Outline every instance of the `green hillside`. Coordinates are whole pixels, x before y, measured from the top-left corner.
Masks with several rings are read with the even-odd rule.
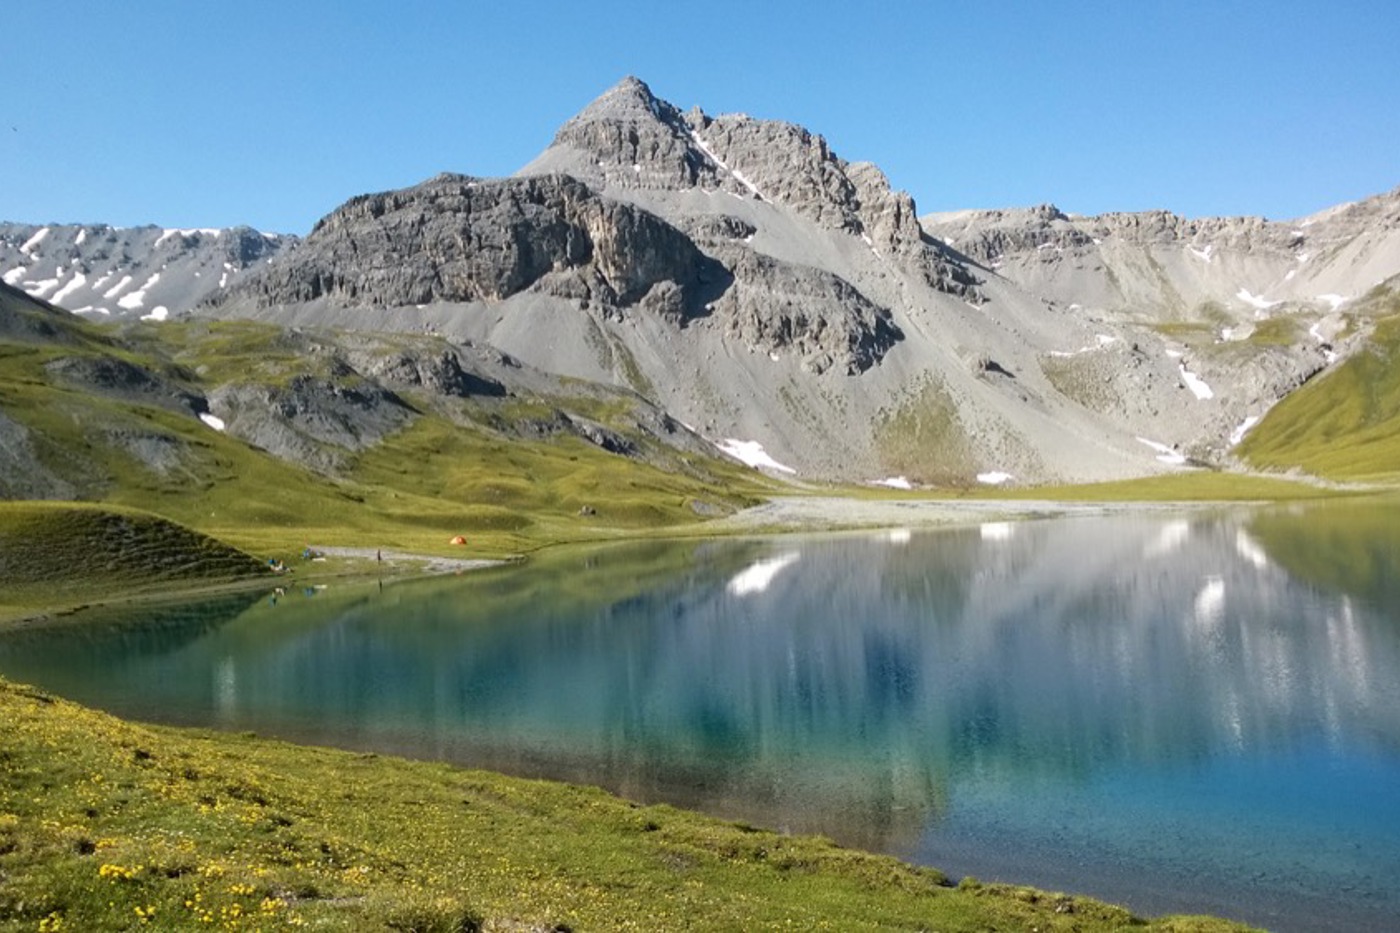
[[[83,601],[118,591],[134,593],[156,591],[209,582],[262,576],[268,572],[266,564],[207,536],[151,514],[127,509],[68,503],[0,502],[0,611],[0,616],[21,608]]]
[[[444,552],[455,535],[467,537],[472,556],[501,556],[553,541],[594,539],[693,522],[752,503],[768,486],[758,474],[717,457],[677,452],[636,429],[636,412],[645,403],[627,392],[579,384],[565,394],[459,398],[401,391],[393,400],[403,423],[363,449],[333,449],[335,469],[319,469],[277,456],[203,423],[194,413],[205,396],[232,385],[271,398],[299,379],[320,379],[329,398],[371,384],[342,365],[334,332],[293,342],[281,328],[241,322],[96,327],[10,290],[0,294],[0,459],[10,458],[0,478],[0,498],[95,501],[153,512],[262,555],[291,556],[308,543],[378,546]],[[605,428],[626,453],[616,453],[556,426],[581,418]],[[438,353],[448,345],[425,338],[401,338]]]
[[[1400,478],[1400,297],[1389,291],[1377,291],[1362,308],[1375,319],[1375,330],[1366,347],[1330,372],[1313,380],[1282,400],[1248,435],[1236,451],[1250,464],[1260,468],[1284,470],[1296,467],[1320,477],[1350,481],[1392,482]]]

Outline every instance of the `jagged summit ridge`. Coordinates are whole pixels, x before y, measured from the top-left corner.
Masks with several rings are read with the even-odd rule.
[[[519,174],[526,175],[560,170],[600,185],[625,188],[683,189],[697,187],[728,190],[736,194],[748,193],[731,177],[727,177],[714,160],[697,146],[687,121],[676,107],[656,97],[642,80],[629,76],[604,93],[561,127],[546,153]],[[550,153],[576,153],[576,158],[548,158]]]
[[[929,285],[959,296],[976,297],[976,278],[921,233],[912,196],[892,189],[882,170],[868,162],[850,163],[836,155],[824,137],[789,122],[756,119],[742,114],[710,116],[697,107],[687,113],[654,95],[644,82],[629,76],[595,100],[560,129],[550,147],[517,174],[524,176],[559,171],[581,178],[617,197],[641,199],[696,190],[765,203],[787,209],[822,228],[857,237],[891,261],[914,267]]]

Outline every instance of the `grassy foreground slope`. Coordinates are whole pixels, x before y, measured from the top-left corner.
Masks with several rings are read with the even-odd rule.
[[[1400,295],[1382,290],[1368,300],[1364,309],[1376,318],[1376,328],[1366,347],[1330,372],[1310,382],[1286,397],[1247,436],[1237,451],[1249,464],[1270,469],[1300,468],[1317,476],[1349,481],[1392,482],[1400,478]]]
[[[1128,927],[1181,930],[1239,929],[1221,921],[1186,918],[1146,924],[1121,909],[1085,899],[996,885],[946,886],[938,872],[834,846],[823,839],[782,836],[661,807],[639,807],[594,790],[263,740],[133,725],[16,684],[0,683],[0,876],[0,929],[279,929],[293,927],[346,930],[759,929],[1107,930]]]

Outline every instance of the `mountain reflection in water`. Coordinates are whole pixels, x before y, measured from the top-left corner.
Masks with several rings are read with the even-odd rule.
[[[261,602],[196,638],[71,636],[69,630],[0,640],[0,672],[126,716],[227,727],[606,786],[637,799],[669,802],[931,862],[945,868],[1097,893],[1146,910],[1204,909],[1300,929],[1342,889],[1358,900],[1354,926],[1398,908],[1388,877],[1400,863],[1400,629],[1384,584],[1327,566],[1311,577],[1304,538],[1322,520],[1307,514],[1241,512],[1220,517],[1066,519],[943,530],[699,543],[644,543],[547,557],[526,568]],[[1395,581],[1394,552],[1360,543],[1373,571]],[[1205,886],[1185,902],[1181,884]]]

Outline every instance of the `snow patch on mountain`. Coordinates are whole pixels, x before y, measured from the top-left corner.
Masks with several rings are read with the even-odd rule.
[[[1229,443],[1232,447],[1241,443],[1245,436],[1259,421],[1260,417],[1256,415],[1247,416],[1229,435]]]
[[[42,298],[50,291],[58,286],[61,279],[57,277],[53,278],[41,280],[27,280],[23,282],[23,288],[27,293],[36,298]]]
[[[1241,287],[1235,296],[1240,300],[1259,310],[1266,310],[1276,305],[1280,304],[1280,301],[1272,300],[1252,294],[1248,289]]]
[[[1196,374],[1186,369],[1185,364],[1178,366],[1181,378],[1186,386],[1195,396],[1199,400],[1208,400],[1214,398],[1214,393],[1210,386]]]
[[[1163,463],[1174,465],[1181,465],[1186,463],[1186,457],[1168,445],[1141,437],[1135,439],[1140,443],[1147,446],[1157,452],[1157,460]]]
[[[132,275],[124,275],[114,286],[103,293],[103,298],[110,299],[115,297],[129,285],[133,280]]]
[[[125,309],[132,310],[139,308],[144,304],[147,290],[158,282],[161,274],[157,272],[152,274],[142,285],[139,289],[121,297],[117,302],[119,306]]]
[[[31,255],[34,249],[47,237],[50,232],[50,227],[43,227],[20,246],[19,250],[22,254]]]
[[[74,274],[73,278],[58,291],[54,294],[50,300],[54,304],[60,304],[70,295],[85,285],[87,280],[83,273],[79,272]]]
[[[165,228],[155,242],[153,247],[158,247],[174,236],[189,237],[199,234],[211,236],[218,236],[222,231],[215,228]]]
[[[721,451],[749,466],[758,469],[769,469],[788,474],[796,474],[796,470],[777,461],[768,454],[760,442],[735,439],[726,439],[715,444]]]

